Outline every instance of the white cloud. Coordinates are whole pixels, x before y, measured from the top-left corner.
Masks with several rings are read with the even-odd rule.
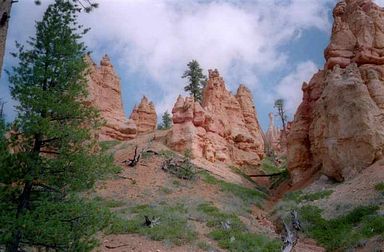
[[[276,91],[277,97],[275,98],[281,98],[285,100],[286,109],[292,116],[295,112],[302,99],[302,93],[301,88],[304,81],[310,82],[309,81],[313,74],[318,71],[318,67],[311,61],[307,61],[299,64],[295,70],[283,78],[276,87]]]
[[[135,83],[123,83],[123,85],[133,85],[137,91],[136,95],[146,94],[150,99],[155,99],[158,113],[171,109],[178,94],[183,91],[184,81],[180,77],[189,61],[196,58],[204,69],[218,68],[230,89],[236,88],[239,83],[243,83],[260,93],[264,91],[258,76],[272,73],[278,69],[284,69],[289,59],[287,53],[280,49],[284,44],[298,38],[303,30],[310,28],[317,28],[324,31],[331,30],[328,18],[329,4],[336,0],[275,0],[235,1],[225,0],[205,1],[183,0],[98,0],[100,7],[88,15],[81,15],[81,22],[92,29],[85,38],[89,48],[98,55],[106,53],[115,55],[112,61],[119,64],[119,74],[123,80],[130,76],[134,76],[143,81]],[[9,37],[11,44],[16,39],[23,42],[34,33],[34,24],[32,20],[40,19],[45,8],[33,6],[33,1],[23,1],[13,6]],[[123,94],[124,99],[132,99],[132,94]],[[165,94],[162,98],[158,98],[160,92]],[[42,3],[48,4],[48,0]],[[296,92],[301,93],[300,88]],[[301,84],[302,80],[297,81]]]
[[[384,0],[374,0],[375,3],[382,7],[384,7]]]
[[[279,50],[279,46],[297,37],[301,30],[315,27],[324,31],[331,28],[328,20],[326,4],[334,0],[320,1],[314,0],[268,1],[239,2],[219,1],[183,1],[181,5],[180,1],[137,1],[99,0],[100,8],[90,15],[84,15],[82,21],[93,28],[87,37],[87,43],[95,50],[105,50],[101,47],[107,43],[112,46],[108,48],[109,54],[112,50],[120,55],[119,63],[126,68],[127,74],[138,74],[154,81],[158,86],[150,89],[148,94],[149,98],[154,89],[159,88],[167,94],[163,99],[155,102],[160,112],[171,108],[176,97],[183,89],[184,82],[180,77],[188,61],[195,58],[200,62],[203,68],[218,68],[232,89],[242,82],[254,89],[259,85],[258,75],[267,74],[278,68],[282,68],[287,61],[287,54]],[[138,90],[142,91],[143,87],[138,86]]]

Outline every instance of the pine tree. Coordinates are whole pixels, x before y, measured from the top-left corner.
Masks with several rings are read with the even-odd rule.
[[[165,129],[170,129],[172,125],[172,120],[171,115],[167,112],[169,111],[165,111],[162,117],[162,128]]]
[[[282,123],[284,136],[286,136],[286,126],[288,118],[286,114],[285,107],[285,103],[283,99],[277,99],[274,104],[274,106],[277,110]]]
[[[196,60],[193,60],[187,64],[188,68],[184,73],[181,78],[188,78],[189,83],[188,84],[188,85],[184,87],[184,90],[190,93],[190,95],[194,97],[195,101],[197,101],[201,102],[202,100],[202,89],[204,88],[206,81],[206,76],[203,74],[199,64]]]
[[[100,125],[97,111],[83,104],[87,95],[85,74],[87,66],[84,60],[86,49],[85,45],[79,41],[86,31],[75,21],[80,8],[71,1],[57,0],[46,9],[42,21],[36,23],[36,36],[28,41],[29,50],[17,43],[18,52],[14,55],[19,59],[19,65],[13,68],[9,78],[12,97],[20,103],[17,107],[18,114],[13,126],[18,136],[5,139],[5,144],[0,149],[0,222],[0,244],[6,245],[6,251],[18,251],[22,248],[39,247],[49,248],[58,251],[90,251],[95,245],[94,234],[106,224],[109,214],[93,203],[88,203],[78,192],[91,188],[96,180],[110,167],[109,159],[97,152],[96,143],[91,136]],[[17,145],[18,151],[10,153],[7,146]]]

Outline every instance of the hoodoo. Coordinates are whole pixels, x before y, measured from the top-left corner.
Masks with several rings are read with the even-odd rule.
[[[147,97],[143,96],[139,105],[134,107],[130,117],[130,119],[134,121],[137,127],[137,133],[139,134],[143,134],[152,132],[156,129],[157,121],[157,116],[154,104],[152,102],[148,101]]]
[[[203,91],[203,100],[201,104],[190,97],[183,98],[179,96],[172,110],[173,116],[173,127],[168,140],[168,145],[176,151],[183,152],[190,149],[193,157],[202,157],[212,162],[220,161],[242,165],[252,165],[259,164],[264,154],[264,143],[255,108],[250,90],[243,85],[238,88],[236,95],[233,95],[226,89],[224,81],[217,70],[209,70],[209,78],[206,86]]]
[[[308,84],[303,83],[303,100],[296,113],[288,138],[288,168],[294,183],[307,179],[313,174],[319,171],[330,178],[341,181],[351,178],[383,156],[384,140],[384,64],[384,10],[369,0],[346,0],[338,3],[333,12],[334,21],[330,43],[325,52],[326,63],[324,69],[315,74]]]
[[[137,128],[133,120],[127,120],[124,113],[121,95],[120,79],[114,69],[107,54],[102,59],[99,66],[96,65],[88,55],[86,59],[89,65],[89,72],[87,76],[89,97],[87,101],[88,105],[96,107],[100,111],[101,117],[105,120],[105,124],[102,128],[99,134],[99,140],[126,140],[134,138],[137,132]]]

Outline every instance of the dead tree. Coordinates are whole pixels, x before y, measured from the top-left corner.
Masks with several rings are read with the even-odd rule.
[[[137,153],[138,146],[136,146],[135,149],[134,155],[132,159],[125,160],[121,163],[124,163],[128,165],[130,167],[135,167],[139,161],[141,156],[141,152],[139,153]]]
[[[152,228],[153,227],[160,224],[160,218],[156,218],[153,216],[151,220],[148,216],[144,216],[145,220],[144,224],[143,224],[144,226]]]
[[[286,224],[286,222],[284,222],[285,235],[283,238],[283,247],[282,251],[285,252],[291,252],[295,246],[298,240],[298,233],[302,228],[299,220],[297,211],[293,209],[290,213],[291,221],[290,225]]]

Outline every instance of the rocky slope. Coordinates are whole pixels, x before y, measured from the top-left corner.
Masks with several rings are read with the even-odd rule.
[[[201,105],[190,97],[183,98],[179,96],[172,111],[173,117],[173,127],[168,140],[168,145],[173,149],[180,152],[190,150],[193,157],[203,157],[211,162],[221,161],[229,164],[246,165],[253,165],[259,163],[264,154],[264,143],[255,108],[250,91],[245,86],[240,85],[235,96],[226,89],[224,81],[217,70],[209,70],[209,78],[206,86],[203,92],[203,100]]]
[[[330,44],[325,51],[326,63],[324,69],[315,74],[309,83],[303,83],[303,100],[296,113],[288,138],[288,168],[295,183],[306,179],[319,170],[330,178],[340,181],[352,178],[377,160],[382,159],[384,144],[384,85],[383,81],[384,75],[384,10],[369,0],[360,1],[356,0],[346,0],[338,3],[333,12],[334,22]]]

